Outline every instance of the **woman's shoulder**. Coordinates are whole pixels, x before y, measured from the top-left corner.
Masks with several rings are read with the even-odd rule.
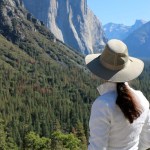
[[[142,91],[138,90],[132,89],[140,102],[145,108],[149,108],[149,102],[146,97],[143,93]]]
[[[115,91],[111,91],[111,92],[106,93],[97,97],[93,104],[93,106],[101,108],[102,107],[112,108],[113,107],[116,105],[116,101],[117,95]]]

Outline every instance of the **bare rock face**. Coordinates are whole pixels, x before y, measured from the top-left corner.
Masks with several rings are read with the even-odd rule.
[[[45,1],[37,0],[23,0],[25,7],[37,18],[45,23],[45,24],[57,38],[69,45],[75,49],[82,52],[84,54],[93,53],[101,51],[101,50],[105,44],[106,41],[103,32],[101,24],[97,18],[93,13],[87,6],[87,0],[75,0],[77,1],[69,0],[43,0]]]
[[[22,41],[25,37],[25,36],[21,29],[23,26],[21,19],[23,20],[26,17],[24,16],[26,12],[22,7],[23,6],[20,0],[1,0],[0,3],[0,33],[4,36],[9,40],[15,42],[13,43],[17,43],[17,41],[21,39]]]

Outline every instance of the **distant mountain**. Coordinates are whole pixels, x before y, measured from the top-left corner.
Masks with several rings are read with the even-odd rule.
[[[40,0],[23,0],[25,6],[35,17],[44,22],[44,23],[58,39],[64,42],[72,47],[77,50],[85,54],[96,52],[100,51],[102,49],[106,42],[102,26],[98,19],[88,7],[87,4],[87,0],[76,0],[75,2],[71,0]]]
[[[147,22],[147,23],[143,25],[128,36],[124,41],[127,45],[130,53],[130,55],[142,58],[150,58],[150,22]]]
[[[126,26],[122,24],[109,23],[105,25],[104,26],[104,31],[107,38],[110,39],[116,38],[117,39],[124,39],[127,35],[128,31],[130,27]]]
[[[134,25],[130,26],[128,26],[121,24],[109,23],[103,26],[104,30],[105,33],[107,38],[109,39],[113,39],[114,38],[122,40],[124,39],[135,30],[142,26],[142,25],[146,23],[146,21],[142,20],[136,20]]]

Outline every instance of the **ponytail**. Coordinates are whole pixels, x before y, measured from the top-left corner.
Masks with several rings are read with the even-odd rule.
[[[141,114],[142,112],[142,108],[141,106],[136,99],[132,93],[132,91],[127,87],[128,86],[124,84],[126,83],[117,83],[117,90],[118,96],[116,102],[116,103],[120,108],[124,115],[127,120],[129,120],[130,123],[134,123],[132,122],[137,119]]]

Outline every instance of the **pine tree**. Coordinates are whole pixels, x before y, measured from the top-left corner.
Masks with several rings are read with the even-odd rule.
[[[79,121],[77,121],[76,128],[76,134],[77,138],[81,140],[82,145],[81,146],[82,150],[86,150],[87,148],[87,141],[84,131],[83,124]]]
[[[0,120],[0,150],[7,150],[6,147],[7,149],[6,140],[6,134],[5,129],[4,122],[1,118]]]

